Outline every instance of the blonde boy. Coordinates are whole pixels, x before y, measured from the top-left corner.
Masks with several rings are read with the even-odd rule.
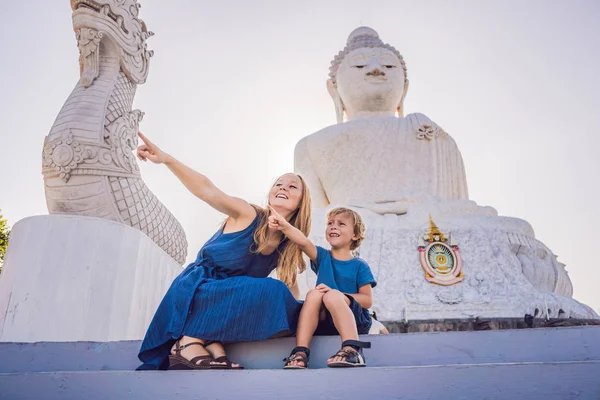
[[[309,345],[314,334],[327,335],[339,334],[342,341],[342,349],[328,359],[328,367],[353,367],[366,365],[361,348],[370,348],[370,342],[358,342],[358,335],[368,333],[372,323],[368,310],[373,301],[372,290],[376,283],[368,265],[365,261],[353,255],[353,251],[359,247],[365,236],[365,226],[359,214],[348,208],[338,207],[331,210],[327,216],[326,238],[332,250],[316,246],[303,234],[292,226],[283,218],[272,212],[269,222],[270,226],[280,230],[311,259],[311,267],[317,274],[317,286],[308,293],[300,315],[296,339],[296,346],[289,357],[284,360],[286,369],[307,369],[310,354]]]

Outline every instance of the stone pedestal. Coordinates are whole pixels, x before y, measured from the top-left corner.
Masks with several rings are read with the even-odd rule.
[[[0,278],[0,342],[73,341],[108,341],[141,339],[161,299],[173,280],[181,272],[181,267],[149,238],[138,230],[119,223],[92,217],[51,215],[25,218],[14,225],[4,266]]]
[[[420,236],[427,232],[429,223],[429,210],[415,208],[405,215],[380,215],[364,210],[360,210],[367,227],[366,237],[359,250],[360,256],[368,262],[378,284],[374,291],[374,309],[380,321],[401,321],[459,319],[472,318],[523,318],[526,313],[539,318],[568,318],[595,319],[599,317],[591,308],[572,299],[572,285],[563,264],[557,261],[552,251],[536,238],[530,225],[525,221],[515,218],[492,215],[453,215],[445,210],[439,217],[433,214],[434,221],[446,235],[450,234],[460,250],[464,280],[448,287],[428,282],[420,262],[418,247]],[[314,209],[311,238],[316,244],[329,248],[324,236],[325,224],[325,209]],[[315,277],[313,271],[307,271],[302,278],[303,290],[314,287]]]

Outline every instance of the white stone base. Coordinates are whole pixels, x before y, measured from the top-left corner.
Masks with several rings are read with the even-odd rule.
[[[541,318],[600,318],[591,308],[572,299],[572,285],[564,266],[543,243],[535,239],[533,230],[527,222],[519,219],[485,214],[475,215],[433,216],[435,222],[444,234],[452,233],[452,237],[458,244],[463,262],[464,281],[451,286],[442,286],[427,282],[419,260],[418,237],[429,229],[429,213],[416,210],[406,215],[380,215],[359,209],[367,225],[367,236],[360,249],[360,257],[368,262],[378,283],[374,291],[374,310],[381,321],[390,321],[465,318],[523,317],[526,313]],[[325,224],[325,209],[314,209],[311,239],[318,245],[329,248],[324,236]],[[302,275],[301,284],[303,291],[313,287],[316,279],[311,270]]]
[[[155,310],[172,281],[182,270],[178,264],[143,233],[125,225],[107,220],[88,217],[50,215],[26,218],[16,223],[12,229],[9,246],[0,279],[0,342],[73,341],[109,341],[142,339]]]

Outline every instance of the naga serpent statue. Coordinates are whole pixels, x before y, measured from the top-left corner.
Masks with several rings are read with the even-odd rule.
[[[141,178],[139,167],[132,151],[136,149],[138,126],[143,116],[141,110],[131,110],[137,85],[146,82],[149,60],[153,52],[146,49],[146,40],[153,35],[138,16],[140,6],[136,0],[71,0],[73,25],[80,54],[80,79],[60,111],[44,143],[43,156],[43,171],[47,206],[50,214],[66,214],[97,217],[124,223],[143,232],[181,265],[185,262],[187,247],[185,233],[177,220],[147,187]]]

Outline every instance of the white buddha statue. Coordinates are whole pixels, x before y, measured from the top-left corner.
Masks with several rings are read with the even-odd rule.
[[[382,42],[373,28],[361,27],[350,33],[346,47],[332,60],[327,87],[335,105],[337,124],[325,128],[302,139],[295,148],[295,171],[303,176],[310,188],[313,205],[312,241],[327,247],[324,235],[326,208],[337,205],[350,206],[360,212],[367,226],[367,236],[360,248],[360,256],[368,262],[377,280],[374,309],[382,320],[494,317],[522,317],[526,314],[542,317],[559,317],[598,318],[597,313],[572,298],[573,288],[564,266],[544,244],[536,239],[532,227],[525,220],[501,216],[491,207],[481,207],[468,199],[466,176],[461,155],[454,140],[429,118],[421,114],[403,115],[403,105],[409,85],[406,64],[396,48]],[[434,284],[421,266],[419,251],[424,233],[434,221],[448,237],[448,244],[461,254],[462,266],[461,275],[450,281],[435,280],[449,285]],[[305,290],[313,286],[315,278],[309,270],[302,281]]]
[[[311,190],[314,207],[324,207],[330,204],[344,204],[370,210],[379,214],[404,214],[413,206],[440,201],[468,200],[467,184],[462,158],[454,140],[429,118],[421,114],[403,115],[403,104],[409,85],[406,65],[401,55],[394,47],[383,43],[373,28],[361,27],[351,32],[346,46],[332,61],[327,87],[334,102],[338,123],[306,137],[297,144],[295,152],[295,170],[305,178]]]

